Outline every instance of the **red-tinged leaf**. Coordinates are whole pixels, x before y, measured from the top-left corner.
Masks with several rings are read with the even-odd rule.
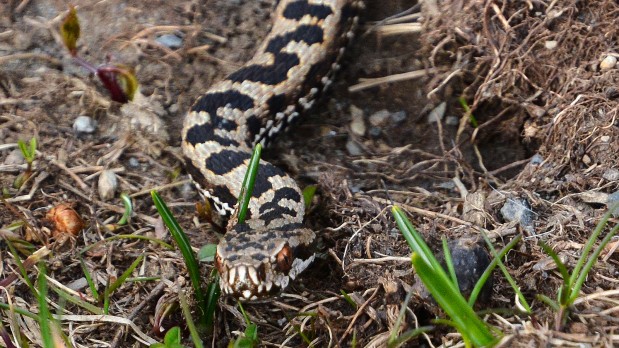
[[[138,87],[138,82],[132,69],[124,67],[120,67],[119,71],[118,80],[121,87],[124,93],[129,101],[133,100]]]
[[[60,28],[60,32],[65,45],[71,54],[71,55],[75,56],[77,52],[76,43],[80,36],[80,26],[76,11],[74,7],[70,6],[69,12],[62,22]]]
[[[130,68],[119,66],[104,66],[97,69],[97,75],[111,95],[112,100],[122,103],[125,103],[133,99],[138,85],[137,80]]]

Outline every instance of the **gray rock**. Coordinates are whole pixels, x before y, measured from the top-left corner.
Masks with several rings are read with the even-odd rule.
[[[390,116],[392,122],[398,124],[398,123],[402,123],[407,117],[407,115],[405,111],[398,111],[396,112],[391,114],[391,118]]]
[[[530,163],[533,165],[541,165],[539,164],[543,163],[544,159],[541,155],[537,154],[536,154],[531,158]]]
[[[14,149],[7,155],[4,161],[5,166],[6,165],[20,165],[25,163],[25,159],[20,149]]]
[[[383,109],[373,114],[369,117],[369,121],[371,125],[378,127],[383,125],[392,114],[387,110]]]
[[[508,221],[517,221],[524,230],[531,234],[535,234],[535,224],[536,214],[533,212],[529,203],[526,199],[514,198],[508,198],[503,206],[500,211],[504,219]]]
[[[615,181],[619,180],[619,170],[614,168],[610,168],[606,170],[602,175],[603,178],[609,181]]]
[[[454,116],[447,116],[445,119],[445,124],[449,126],[458,126],[460,121],[458,117]]]
[[[140,164],[138,159],[134,157],[130,157],[128,161],[128,166],[134,169],[136,169],[140,167]]]
[[[164,34],[156,39],[155,41],[162,45],[163,45],[171,49],[177,49],[181,47],[183,43],[183,39],[173,34]]]
[[[619,202],[619,191],[614,192],[608,196],[608,199],[606,204],[609,209],[612,209],[613,207],[617,207],[615,209],[612,213],[613,217],[618,217],[619,215],[619,206],[617,206]]]
[[[363,154],[363,150],[362,149],[354,140],[350,139],[349,139],[346,144],[346,148],[350,156],[360,156]]]
[[[371,137],[375,138],[379,136],[381,136],[380,135],[382,131],[380,127],[370,127],[369,132],[368,132]]]

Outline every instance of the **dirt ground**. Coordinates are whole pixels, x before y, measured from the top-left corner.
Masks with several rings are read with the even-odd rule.
[[[395,325],[407,294],[418,289],[410,261],[410,250],[397,229],[389,208],[394,204],[402,207],[433,249],[440,248],[441,239],[477,238],[485,231],[498,250],[519,234],[525,238],[502,260],[534,311],[529,315],[518,312],[513,289],[498,271],[484,308],[489,310],[484,319],[504,333],[504,346],[612,346],[618,343],[616,310],[619,299],[616,242],[613,238],[590,273],[566,325],[555,325],[556,312],[537,299],[539,294],[555,299],[561,284],[560,272],[537,243],[545,240],[571,269],[595,227],[619,190],[619,86],[619,66],[611,63],[619,57],[619,5],[611,0],[563,1],[366,1],[359,28],[329,95],[263,155],[296,177],[301,186],[317,185],[318,190],[306,222],[320,237],[318,260],[282,296],[243,306],[257,327],[261,346],[385,346],[390,334],[430,324],[436,315],[445,317],[429,299],[414,297],[404,314],[404,325]],[[163,338],[162,330],[185,323],[176,304],[180,288],[191,296],[188,277],[179,251],[140,239],[105,240],[113,236],[133,234],[171,241],[150,199],[150,190],[157,188],[197,248],[218,241],[219,235],[197,216],[196,203],[200,200],[183,169],[179,143],[183,115],[194,100],[214,82],[239,68],[252,54],[268,31],[274,1],[76,1],[82,31],[78,55],[96,65],[109,62],[134,68],[142,98],[124,106],[112,101],[100,83],[72,61],[60,40],[58,29],[69,4],[54,0],[11,0],[0,5],[0,185],[3,197],[0,213],[1,303],[37,313],[38,303],[17,268],[16,255],[25,261],[36,249],[47,268],[51,311],[65,314],[58,322],[74,347],[140,347]],[[142,254],[145,258],[127,281],[111,295],[108,316],[64,301],[55,289],[63,289],[100,308],[85,280],[85,266],[101,291]],[[247,327],[236,302],[220,298],[213,333],[203,339],[206,345],[224,347]],[[2,337],[17,337],[33,346],[41,346],[39,323],[2,306]],[[86,224],[76,237],[58,234],[48,211],[60,203],[71,205]],[[440,326],[407,342],[407,346],[464,346],[460,335],[448,327]],[[31,177],[19,189],[13,184],[27,167],[15,143],[35,137],[39,143]],[[119,192],[130,194],[136,211],[127,225],[115,226],[124,211]],[[83,114],[97,121],[94,133],[76,133],[73,121]],[[105,198],[100,177],[113,171],[120,186]],[[518,221],[501,212],[512,202],[529,207]],[[30,264],[28,276],[33,282],[40,272]],[[612,216],[604,234],[618,222]],[[212,263],[204,262],[204,275],[211,271]],[[11,254],[6,239],[19,248]],[[470,107],[473,117],[463,108],[460,99]]]

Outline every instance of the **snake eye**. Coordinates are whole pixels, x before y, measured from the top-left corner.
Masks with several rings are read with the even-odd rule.
[[[286,274],[287,274],[290,269],[292,268],[293,258],[292,251],[290,247],[286,244],[282,249],[277,255],[276,259],[277,265],[277,270]]]

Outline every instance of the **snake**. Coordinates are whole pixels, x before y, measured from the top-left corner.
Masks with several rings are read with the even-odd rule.
[[[251,59],[240,68],[214,84],[196,100],[185,117],[182,132],[182,148],[185,159],[185,167],[200,194],[211,202],[218,214],[229,217],[225,233],[217,246],[215,266],[219,274],[220,288],[224,294],[242,300],[255,300],[281,292],[311,264],[316,256],[313,250],[317,234],[304,226],[305,204],[301,190],[293,178],[274,165],[261,159],[244,223],[238,223],[235,218],[238,208],[237,202],[252,153],[252,148],[259,143],[266,146],[304,112],[312,107],[317,99],[330,85],[357,21],[357,11],[362,5],[359,0],[280,0],[274,10],[272,27]]]

